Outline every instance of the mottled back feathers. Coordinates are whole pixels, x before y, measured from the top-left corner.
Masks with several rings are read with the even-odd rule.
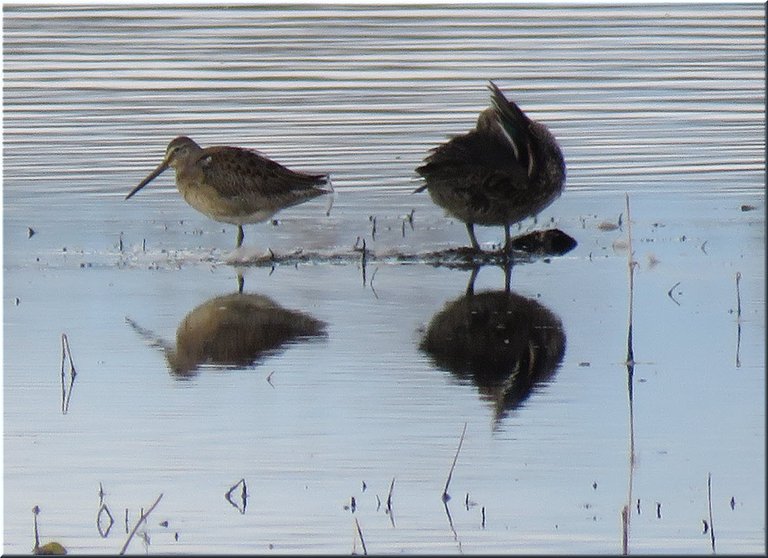
[[[508,100],[494,83],[490,82],[491,106],[480,113],[475,128],[432,149],[421,166],[415,169],[426,181],[417,191],[428,190],[434,202],[469,225],[509,225],[539,212],[560,195],[564,183],[565,169],[563,157],[555,139],[544,126],[528,118],[514,102]]]

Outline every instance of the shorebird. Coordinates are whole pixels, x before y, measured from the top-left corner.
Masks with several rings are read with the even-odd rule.
[[[175,344],[163,339],[126,317],[126,321],[143,337],[154,346],[163,349],[171,374],[177,378],[189,378],[195,376],[204,364],[222,367],[248,367],[295,344],[315,338],[327,338],[326,323],[305,312],[285,308],[266,296],[250,293],[239,292],[215,297],[201,304],[187,314],[177,328]]]
[[[466,294],[445,304],[442,310],[432,317],[419,345],[420,349],[429,356],[435,365],[450,372],[459,379],[473,381],[482,398],[492,403],[494,410],[494,431],[508,412],[518,407],[527,399],[538,384],[552,380],[563,360],[567,343],[566,334],[560,318],[538,301],[519,295],[507,289],[475,292],[472,278]]]
[[[172,140],[167,147],[164,159],[149,175],[127,194],[126,200],[130,198],[169,167],[174,168],[176,175],[176,186],[183,197],[192,207],[216,221],[238,225],[237,248],[241,246],[244,238],[243,225],[267,221],[279,210],[302,203],[321,195],[333,192],[329,174],[309,174],[289,169],[254,150],[227,146],[215,146],[202,148],[190,138],[181,136]]]
[[[475,129],[434,148],[416,170],[426,181],[415,193],[427,189],[433,201],[449,214],[465,223],[473,249],[480,250],[474,231],[474,224],[487,226],[503,225],[505,232],[505,251],[511,251],[510,225],[537,214],[560,196],[564,185],[566,173],[564,158],[555,138],[544,125],[528,118],[514,102],[508,100],[497,86],[490,80],[492,106],[480,113]]]

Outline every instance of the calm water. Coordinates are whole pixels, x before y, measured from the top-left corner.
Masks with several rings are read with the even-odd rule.
[[[622,551],[622,509],[628,505],[630,553],[711,553],[707,477],[718,553],[765,553],[765,37],[762,4],[721,6],[416,8],[412,7],[58,8],[4,8],[4,360],[3,552],[28,553],[34,545],[32,507],[38,504],[41,541],[57,540],[74,553],[117,553],[141,513],[164,495],[128,548],[129,553],[363,553],[391,553],[617,553]],[[566,256],[522,261],[512,269],[510,294],[499,266],[481,267],[468,297],[471,270],[433,264],[426,254],[468,244],[466,230],[420,194],[414,170],[432,146],[471,128],[488,101],[487,80],[492,79],[531,116],[546,123],[562,144],[569,170],[564,196],[519,230],[557,226],[579,242]],[[277,223],[247,226],[244,249],[234,253],[235,230],[196,213],[178,196],[169,172],[128,202],[123,196],[160,161],[169,140],[184,133],[201,143],[252,146],[288,166],[332,174],[337,194],[329,217],[322,199],[279,213]],[[632,311],[634,368],[626,366],[630,299],[627,242],[630,222],[634,260]],[[278,254],[303,254],[274,266],[252,263],[269,248]],[[500,228],[477,229],[486,250],[504,238]],[[68,362],[62,366],[62,334],[66,334],[77,373],[72,386]],[[532,384],[509,379],[516,362],[535,372]],[[441,498],[465,423],[466,431],[444,504]],[[364,239],[370,254],[364,267],[355,245]]]

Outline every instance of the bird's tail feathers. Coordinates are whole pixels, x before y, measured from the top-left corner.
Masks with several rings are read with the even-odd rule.
[[[323,186],[327,188],[327,193],[335,193],[335,190],[333,186],[330,173],[329,174],[321,175],[320,180],[318,183],[319,186]]]
[[[515,103],[507,99],[493,81],[489,81],[489,88],[491,92],[492,105],[498,116],[498,124],[510,143],[519,162],[528,167],[529,177],[533,170],[533,161],[528,134],[528,129],[531,121]]]
[[[506,125],[512,125],[516,128],[524,128],[530,122],[528,118],[518,106],[513,102],[508,100],[503,93],[493,81],[489,81],[489,88],[491,91],[491,96],[492,104]]]

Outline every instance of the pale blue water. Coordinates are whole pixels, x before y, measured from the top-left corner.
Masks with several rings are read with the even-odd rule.
[[[41,541],[58,540],[72,553],[118,553],[139,513],[164,494],[148,521],[147,542],[133,538],[130,553],[362,553],[356,519],[369,553],[620,553],[622,546],[621,509],[630,503],[630,553],[709,553],[707,477],[710,472],[717,553],[765,553],[765,38],[763,5],[720,6],[536,7],[350,7],[120,8],[4,7],[3,301],[4,553],[28,553],[34,545],[31,509],[38,504]],[[433,319],[464,296],[471,272],[421,262],[419,254],[468,244],[465,228],[413,190],[419,185],[414,170],[432,146],[471,128],[488,101],[487,80],[492,79],[531,116],[547,124],[560,142],[569,165],[566,191],[540,215],[535,227],[557,226],[579,242],[566,256],[523,262],[512,269],[511,290],[562,323],[562,357],[518,406],[504,405],[501,393],[454,371],[419,346]],[[168,173],[127,202],[123,196],[160,161],[169,140],[182,133],[203,144],[252,146],[288,166],[332,174],[337,194],[329,217],[322,199],[278,213],[279,224],[246,226],[244,253],[234,254],[235,230],[198,214],[181,200]],[[183,321],[206,302],[237,291],[237,271],[244,273],[245,293],[268,297],[277,307],[256,316],[273,324],[296,311],[325,324],[323,335],[291,338],[272,352],[250,355],[251,364],[198,366],[183,378],[172,372],[166,356]],[[633,407],[634,467],[630,467],[630,422],[626,359],[628,316],[626,193],[630,199],[635,270]],[[77,374],[66,414],[61,411],[61,334],[68,337]],[[309,261],[274,266],[236,266],[231,262],[265,252],[268,247],[281,255],[303,248]],[[476,292],[503,290],[503,270],[487,265],[477,274]],[[97,525],[100,483],[116,523],[104,538]],[[251,493],[243,514],[224,497],[240,478]],[[464,424],[468,427],[449,488],[448,517],[441,496]],[[372,253],[364,274],[353,245],[363,237]],[[477,228],[486,249],[504,237],[500,228]],[[384,512],[393,477],[392,514]],[[411,263],[398,264],[393,254],[408,254]],[[737,272],[742,314],[737,318]]]

